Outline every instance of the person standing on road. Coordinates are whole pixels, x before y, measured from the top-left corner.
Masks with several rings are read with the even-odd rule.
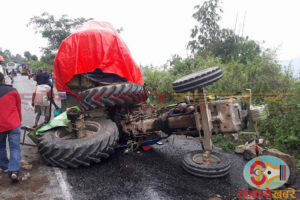
[[[18,181],[19,179],[20,164],[21,156],[20,143],[20,139],[21,129],[20,128],[22,119],[21,110],[21,102],[20,97],[16,89],[9,85],[6,85],[4,75],[0,72],[0,132],[0,167],[1,171],[8,174],[10,178],[14,181]],[[6,148],[6,140],[8,136],[9,147],[10,151],[10,159],[8,160]]]
[[[51,113],[50,108],[50,100],[57,110],[58,108],[58,107],[54,101],[53,98],[53,96],[50,85],[52,84],[49,81],[48,84],[46,84],[38,85],[34,92],[32,96],[32,105],[35,109],[35,113],[37,113],[34,126],[32,127],[34,128],[38,127],[38,123],[41,115],[45,116],[45,122],[48,122],[50,118]]]
[[[42,80],[42,70],[38,70],[36,77],[36,79],[37,85],[40,85]]]
[[[49,78],[49,75],[45,69],[42,73],[42,70],[39,70],[37,75],[36,78],[37,85],[48,84],[50,76]]]

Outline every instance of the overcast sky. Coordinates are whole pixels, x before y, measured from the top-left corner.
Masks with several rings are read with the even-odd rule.
[[[24,51],[28,50],[33,54],[41,56],[39,47],[46,46],[47,41],[40,36],[35,34],[32,27],[25,27],[31,17],[46,12],[55,15],[58,19],[62,14],[66,14],[73,18],[79,17],[92,18],[101,21],[108,21],[116,28],[123,27],[124,31],[120,34],[129,48],[135,61],[139,64],[144,64],[162,65],[174,54],[178,54],[184,57],[189,54],[185,47],[190,39],[190,31],[197,22],[191,17],[194,12],[194,6],[203,2],[203,0],[86,0],[2,0],[0,6],[0,17],[1,21],[0,36],[0,46],[2,50],[9,49],[14,54],[18,53],[23,55]],[[250,38],[259,42],[265,41],[264,46],[270,48],[279,48],[278,55],[278,60],[285,60],[300,56],[300,28],[298,27],[300,16],[300,0],[223,0],[222,6],[224,11],[221,24],[223,28],[229,28],[234,29],[237,17],[236,33],[242,34],[243,20],[244,26],[243,36],[248,35]]]

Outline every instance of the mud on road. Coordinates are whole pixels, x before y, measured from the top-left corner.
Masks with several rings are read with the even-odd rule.
[[[52,199],[63,200],[64,198],[61,192],[61,189],[55,176],[53,176],[53,169],[49,167],[45,166],[38,153],[36,148],[30,147],[22,146],[22,159],[27,161],[31,168],[25,169],[21,167],[20,176],[20,183],[12,183],[7,174],[0,173],[0,196],[1,200],[31,200],[35,199],[44,200]]]
[[[19,183],[11,183],[10,179],[8,178],[7,174],[1,174],[0,177],[1,182],[0,183],[1,198],[9,200],[10,199],[18,200],[29,199],[40,199],[46,196],[40,192],[48,183],[49,185],[49,181],[47,176],[40,173],[39,174],[40,169],[40,165],[39,161],[36,161],[31,163],[34,169],[29,170],[25,171],[21,171],[20,175],[22,179],[26,175],[30,174],[30,178]]]

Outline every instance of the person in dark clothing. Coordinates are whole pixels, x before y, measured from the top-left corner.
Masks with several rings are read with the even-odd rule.
[[[37,84],[38,86],[41,81],[41,78],[42,70],[38,70],[37,74],[36,75],[36,79],[35,77]]]
[[[43,73],[42,70],[39,70],[37,75],[36,78],[37,85],[47,84],[49,81],[49,75],[46,71],[45,69]]]
[[[21,102],[20,97],[16,89],[9,85],[6,85],[4,75],[0,72],[0,111],[1,109],[0,116],[0,170],[5,173],[8,173],[9,177],[14,181],[18,181],[19,179],[20,164],[21,156],[20,143],[20,139],[21,129],[20,129],[22,117],[21,112]],[[8,136],[9,147],[10,151],[10,159],[8,160],[6,148],[6,140]]]

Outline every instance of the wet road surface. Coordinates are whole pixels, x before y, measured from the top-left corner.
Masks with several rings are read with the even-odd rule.
[[[218,194],[224,199],[230,199],[235,198],[239,189],[247,188],[247,185],[242,176],[242,172],[245,162],[240,156],[229,154],[225,155],[232,160],[233,164],[229,175],[223,178],[213,179],[200,178],[189,174],[182,169],[181,162],[183,155],[188,152],[194,150],[200,150],[199,142],[192,138],[187,138],[177,135],[174,139],[174,144],[172,138],[168,139],[169,142],[163,141],[164,145],[154,145],[154,149],[147,151],[135,152],[127,154],[118,151],[110,158],[104,162],[85,168],[67,170],[67,179],[72,188],[72,191],[76,190],[76,195],[73,195],[73,199],[154,199],[207,199],[214,197]]]

